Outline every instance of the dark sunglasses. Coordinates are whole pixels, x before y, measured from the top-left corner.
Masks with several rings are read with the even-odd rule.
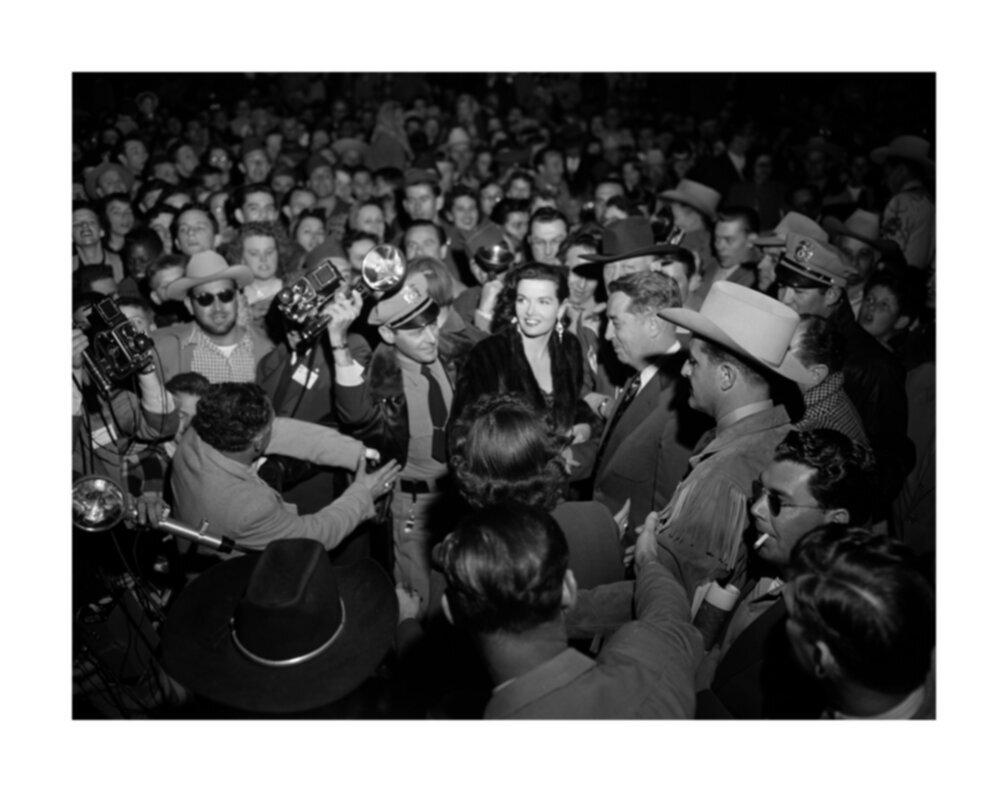
[[[236,293],[234,289],[227,289],[222,291],[214,293],[202,293],[194,297],[196,303],[202,307],[208,307],[212,305],[215,300],[219,300],[222,304],[230,304],[234,299]]]
[[[752,504],[758,503],[765,494],[771,516],[778,517],[782,508],[807,509],[819,509],[819,506],[805,505],[799,505],[787,503],[782,503],[780,494],[773,490],[766,488],[758,479],[753,481],[752,486]]]

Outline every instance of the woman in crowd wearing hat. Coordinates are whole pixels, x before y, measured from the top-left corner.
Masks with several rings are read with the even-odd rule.
[[[683,246],[694,251],[701,257],[701,275],[718,264],[713,255],[711,229],[717,215],[717,208],[722,197],[718,191],[699,182],[682,178],[674,189],[665,191],[659,195],[659,199],[670,204],[673,216],[674,226],[684,233],[679,243]]]
[[[464,407],[485,394],[510,392],[524,395],[535,408],[548,416],[559,434],[569,438],[572,444],[584,444],[590,437],[593,414],[581,397],[587,393],[585,367],[580,344],[574,335],[564,330],[563,320],[568,294],[566,273],[558,267],[533,263],[521,267],[510,274],[498,305],[509,322],[500,330],[474,347],[458,378],[454,414],[459,415]]]
[[[523,397],[512,393],[485,395],[468,405],[453,425],[450,441],[450,466],[463,500],[473,509],[486,508],[512,501],[549,511],[561,527],[570,548],[570,566],[581,586],[587,588],[624,579],[620,535],[626,527],[626,514],[614,516],[598,501],[564,501],[569,479],[562,453],[563,438],[555,434],[547,418]]]

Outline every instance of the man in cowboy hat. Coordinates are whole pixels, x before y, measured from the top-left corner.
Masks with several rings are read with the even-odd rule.
[[[331,566],[321,543],[308,539],[285,539],[271,542],[261,555],[248,555],[216,565],[195,579],[172,605],[162,636],[164,664],[169,675],[200,697],[196,704],[201,714],[224,715],[250,712],[291,717],[300,714],[359,717],[374,715],[378,704],[368,686],[361,688],[396,642],[397,600],[400,628],[416,613],[415,603],[398,593],[379,566],[369,559],[341,567]]]
[[[853,313],[857,317],[864,294],[864,285],[882,259],[884,253],[890,258],[903,258],[898,247],[892,240],[880,238],[880,218],[878,214],[857,208],[843,223],[837,218],[830,216],[823,219],[823,228],[830,233],[832,240],[848,267],[846,292]]]
[[[892,196],[884,209],[882,217],[882,235],[898,244],[908,264],[913,267],[926,270],[932,268],[935,262],[935,205],[925,185],[935,177],[935,163],[929,156],[930,145],[926,139],[911,135],[902,135],[893,139],[889,145],[874,149],[871,153],[871,160],[884,166],[885,182]]]
[[[578,584],[568,566],[568,547],[562,531],[551,516],[540,510],[516,504],[481,510],[465,520],[435,549],[436,561],[447,577],[442,606],[448,619],[473,637],[495,687],[483,716],[491,718],[691,718],[694,708],[693,675],[702,650],[699,633],[688,621],[688,602],[678,580],[660,563],[653,528],[642,531],[635,546],[636,582],[625,586],[633,600],[636,619],[619,627],[594,659],[569,647],[565,615],[578,601]]]
[[[696,252],[701,257],[701,275],[718,265],[712,253],[712,242],[710,229],[717,216],[717,209],[721,199],[721,193],[706,185],[692,179],[682,178],[674,189],[664,191],[658,196],[660,200],[670,204],[673,217],[674,226],[684,233],[678,244]]]
[[[383,458],[398,460],[403,466],[403,475],[394,488],[391,506],[395,579],[418,593],[425,604],[428,600],[430,536],[428,521],[433,508],[440,502],[448,469],[446,427],[453,399],[452,370],[439,359],[439,307],[428,294],[427,278],[419,272],[408,276],[400,289],[380,300],[371,310],[367,322],[377,328],[381,341],[367,366],[353,357],[347,343],[347,329],[363,308],[360,296],[354,292],[350,298],[339,295],[327,310],[333,318],[327,327],[336,365],[335,389],[336,413],[342,424],[355,436],[381,451]]]
[[[690,406],[714,419],[717,426],[702,438],[689,461],[689,472],[676,489],[668,505],[660,512],[659,543],[687,569],[687,595],[700,583],[734,567],[743,554],[742,542],[752,482],[771,460],[774,449],[792,427],[786,409],[771,400],[771,384],[775,375],[798,383],[809,375],[788,350],[800,318],[796,312],[779,302],[737,283],[716,282],[698,312],[684,308],[660,309],[660,316],[693,333],[682,373],[690,383]]]
[[[904,371],[898,360],[860,326],[852,313],[845,290],[850,269],[836,248],[801,235],[789,233],[777,267],[779,300],[802,315],[811,314],[826,318],[843,336],[846,346],[846,357],[843,367],[844,387],[862,420],[876,458],[880,473],[879,514],[886,512],[890,501],[896,494],[912,461],[906,438],[907,406]]]
[[[676,246],[655,243],[650,223],[645,217],[629,217],[612,223],[603,230],[601,254],[584,254],[580,257],[587,263],[574,267],[575,274],[598,280],[600,276],[606,286],[617,278],[634,273],[659,270],[659,256],[670,253]]]
[[[273,348],[273,344],[257,330],[237,325],[239,290],[253,282],[253,272],[244,264],[229,266],[224,258],[214,251],[202,251],[192,256],[187,263],[184,276],[170,283],[164,290],[165,300],[182,300],[195,321],[158,329],[152,335],[163,381],[167,381],[177,374],[192,371],[202,374],[211,382],[254,382],[258,361]]]

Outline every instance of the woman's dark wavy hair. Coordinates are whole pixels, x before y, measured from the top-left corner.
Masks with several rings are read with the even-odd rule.
[[[250,383],[220,383],[210,387],[198,403],[192,425],[202,440],[219,451],[230,452],[244,451],[250,446],[253,438],[267,427],[273,418],[272,405],[265,391],[257,385]]]
[[[562,267],[533,262],[509,271],[505,278],[505,283],[496,304],[492,326],[492,332],[498,332],[506,327],[516,315],[515,310],[518,284],[524,280],[544,280],[555,283],[558,302],[562,302],[569,296],[569,290],[567,282],[566,270]]]
[[[475,508],[484,508],[509,500],[552,511],[559,501],[567,482],[567,474],[561,455],[562,444],[549,418],[539,412],[522,396],[512,393],[484,395],[466,407],[455,422],[450,435],[450,465],[461,495],[469,505]]]

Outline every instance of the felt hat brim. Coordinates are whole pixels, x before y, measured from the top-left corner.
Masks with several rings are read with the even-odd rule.
[[[610,256],[598,254],[585,254],[580,257],[586,262],[573,267],[573,272],[583,277],[600,278],[605,264],[647,255],[661,255],[675,252],[679,246],[668,244],[658,244]]]
[[[267,667],[242,656],[232,640],[230,622],[260,556],[251,554],[213,566],[184,589],[168,615],[162,638],[164,666],[174,679],[204,697],[237,709],[275,714],[301,712],[333,703],[349,694],[369,677],[393,645],[398,610],[393,583],[374,561],[366,559],[349,566],[336,567],[343,606],[343,620],[338,637],[324,652],[306,662],[286,667]]]
[[[191,288],[206,283],[222,280],[234,280],[240,289],[248,286],[255,279],[251,270],[244,264],[230,266],[216,273],[196,278],[185,276],[169,284],[164,290],[167,299],[180,300],[186,295]]]
[[[786,352],[780,364],[776,365],[756,357],[737,341],[707,317],[695,310],[684,308],[665,308],[658,311],[659,315],[680,327],[687,329],[695,336],[701,336],[721,345],[736,353],[746,361],[773,372],[796,383],[811,384],[812,379],[809,373],[790,352]]]

